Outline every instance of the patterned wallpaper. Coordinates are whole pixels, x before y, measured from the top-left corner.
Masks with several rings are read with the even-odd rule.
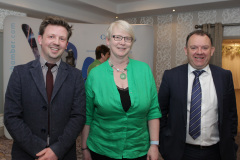
[[[201,25],[207,23],[215,23],[220,22],[224,24],[233,23],[240,23],[240,8],[226,8],[228,9],[211,10],[207,10],[191,12],[181,13],[175,13],[163,15],[156,15],[145,17],[136,17],[125,19],[123,19],[127,21],[132,24],[151,24],[154,28],[155,37],[154,70],[154,75],[156,82],[157,88],[159,88],[163,74],[166,69],[170,69],[185,63],[188,63],[184,52],[185,40],[189,32],[194,30],[195,25]],[[235,37],[240,39],[240,26],[230,27],[224,26],[224,38],[231,37]]]
[[[17,12],[4,9],[1,9],[0,7],[0,30],[4,29],[3,28],[3,22],[6,16],[11,15],[22,16],[26,16],[26,13]]]
[[[173,16],[171,15],[165,15],[161,16],[158,16],[157,19],[157,27],[158,29],[156,34],[157,38],[156,47],[156,51],[157,51],[155,55],[156,58],[153,58],[157,61],[154,63],[156,67],[154,70],[156,74],[157,75],[161,75],[164,71],[165,70],[171,68],[171,63],[170,65],[171,59],[171,55],[172,47],[171,49],[172,43],[172,26]],[[160,76],[158,76],[156,77],[157,81],[155,82],[160,82]],[[158,86],[158,83],[157,84]]]

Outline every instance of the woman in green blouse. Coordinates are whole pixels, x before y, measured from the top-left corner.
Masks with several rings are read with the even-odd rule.
[[[87,117],[86,123],[82,133],[82,144],[83,160],[104,160],[123,159],[146,160],[158,160],[159,126],[159,119],[161,115],[158,102],[156,85],[150,67],[145,63],[129,58],[129,53],[135,40],[132,26],[125,21],[121,20],[112,23],[108,28],[106,42],[111,52],[109,60],[92,69],[88,77],[85,85],[86,89],[87,105],[86,115]]]

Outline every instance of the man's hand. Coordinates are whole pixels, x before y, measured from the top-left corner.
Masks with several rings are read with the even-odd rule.
[[[46,148],[44,149],[35,155],[40,158],[36,159],[38,160],[58,160],[58,158],[52,150],[51,148]]]

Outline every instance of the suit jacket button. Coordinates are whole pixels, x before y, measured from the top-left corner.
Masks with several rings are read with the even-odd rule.
[[[43,133],[46,133],[46,129],[41,129],[42,134]]]
[[[43,110],[47,110],[47,107],[45,106],[42,107]]]

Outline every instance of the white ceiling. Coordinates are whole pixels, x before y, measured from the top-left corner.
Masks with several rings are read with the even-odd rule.
[[[12,10],[27,13],[29,17],[43,18],[47,15],[58,15],[64,17],[72,22],[97,23],[107,23],[112,22],[117,15],[120,18],[137,17],[144,16],[165,14],[172,13],[173,8],[178,12],[182,12],[202,10],[215,9],[225,8],[240,7],[240,3],[239,0],[0,0],[0,8]]]

